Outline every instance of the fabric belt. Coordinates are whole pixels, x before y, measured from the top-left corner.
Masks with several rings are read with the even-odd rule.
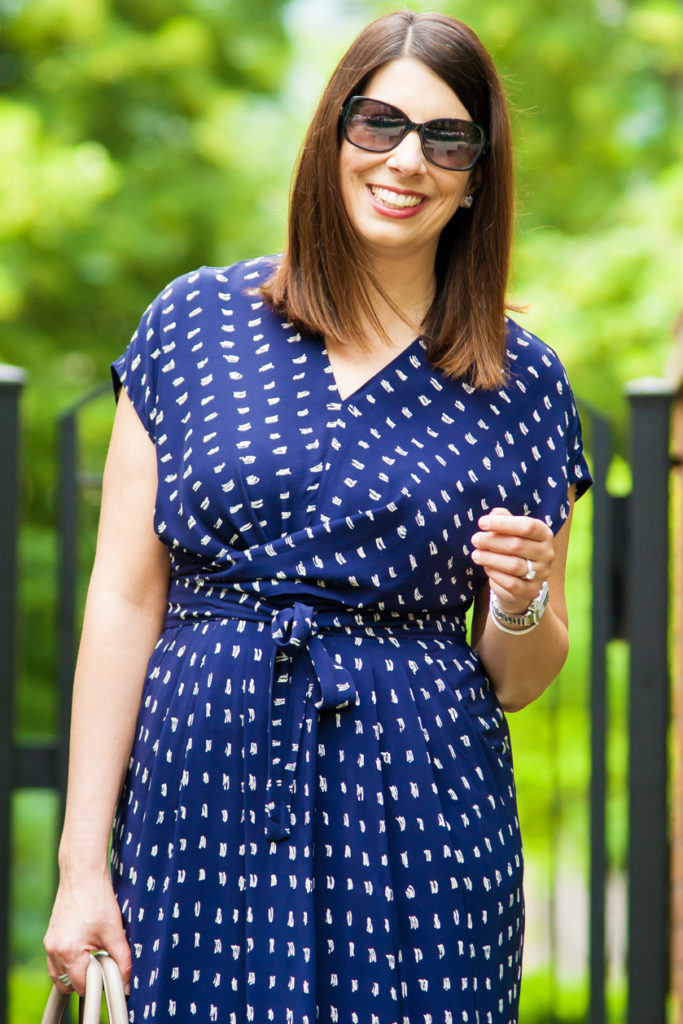
[[[296,789],[299,752],[303,742],[307,708],[311,700],[317,712],[339,711],[358,703],[358,694],[353,678],[347,669],[330,655],[323,638],[329,632],[366,636],[438,636],[456,642],[465,640],[464,620],[456,616],[388,619],[375,614],[351,612],[316,611],[312,606],[297,601],[279,610],[262,603],[224,602],[220,614],[189,611],[185,614],[171,605],[166,621],[166,627],[195,624],[207,620],[243,620],[270,623],[273,644],[269,687],[267,740],[268,748],[266,823],[266,839],[280,841],[290,836],[292,799]]]
[[[315,626],[313,608],[297,602],[291,607],[277,612],[272,619],[271,633],[276,650],[284,652],[290,664],[285,680],[276,681],[278,658],[274,657],[269,708],[268,741],[269,753],[268,790],[270,799],[266,809],[267,822],[266,834],[269,839],[278,840],[288,837],[291,830],[291,797],[295,788],[298,753],[303,737],[305,706],[309,696],[304,673],[293,671],[296,659],[307,658],[312,669],[315,681],[314,707],[319,711],[340,710],[357,703],[358,695],[353,679],[346,669],[332,659]],[[283,749],[276,752],[273,740],[273,714],[276,697],[276,686],[283,683],[289,686],[285,697]]]

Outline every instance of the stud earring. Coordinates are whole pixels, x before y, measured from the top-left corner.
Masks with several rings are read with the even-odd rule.
[[[469,194],[464,196],[462,203],[462,207],[469,210],[472,206],[474,201],[474,196],[471,194]]]

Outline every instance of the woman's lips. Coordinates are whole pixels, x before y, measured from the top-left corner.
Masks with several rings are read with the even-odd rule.
[[[382,213],[397,217],[409,217],[415,214],[424,204],[426,200],[425,196],[412,192],[403,192],[376,185],[369,185],[368,188],[373,206]]]

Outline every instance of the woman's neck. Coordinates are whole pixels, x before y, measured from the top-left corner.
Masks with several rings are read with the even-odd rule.
[[[396,347],[402,347],[420,333],[421,326],[433,301],[436,283],[433,267],[428,264],[422,263],[416,266],[414,261],[400,263],[375,261],[374,268],[375,277],[384,294],[370,290],[372,305],[389,339],[395,341]]]
[[[382,292],[370,287],[369,296],[377,323],[366,323],[353,341],[344,343],[326,338],[327,355],[340,397],[344,400],[391,362],[396,355],[406,349],[421,332],[421,326],[433,300],[435,281],[433,272],[423,272],[414,263],[411,267],[400,268],[393,264],[389,267],[373,266],[374,275]]]

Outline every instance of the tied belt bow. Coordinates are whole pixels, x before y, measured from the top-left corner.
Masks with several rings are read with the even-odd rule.
[[[344,667],[332,658],[318,632],[313,608],[297,602],[291,606],[277,611],[272,618],[271,633],[275,648],[272,663],[271,689],[268,728],[268,776],[267,789],[269,800],[266,809],[266,837],[276,841],[289,837],[291,829],[291,800],[296,788],[297,763],[304,733],[307,707],[312,699],[316,711],[339,710],[357,702],[358,696],[352,677]]]
[[[316,712],[337,711],[359,702],[356,686],[348,670],[330,654],[325,643],[325,634],[372,635],[398,641],[397,637],[430,638],[466,645],[466,626],[464,617],[453,612],[434,615],[385,613],[348,609],[315,608],[296,600],[280,609],[250,595],[221,587],[211,578],[192,575],[192,588],[177,586],[166,617],[166,626],[170,628],[208,620],[243,620],[270,625],[272,642],[267,720],[266,838],[276,841],[288,838],[292,828],[292,799],[299,785],[312,803],[313,794],[305,789],[316,785],[315,770],[302,762],[310,755],[303,747],[306,734],[314,728]],[[201,606],[196,599],[197,591],[202,591]],[[185,599],[188,594],[192,597],[186,606]]]

